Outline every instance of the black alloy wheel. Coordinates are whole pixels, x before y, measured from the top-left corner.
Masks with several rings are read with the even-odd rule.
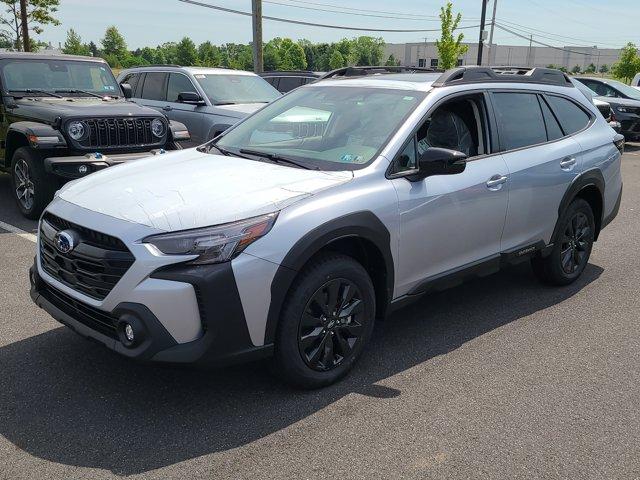
[[[300,321],[298,340],[299,349],[305,363],[311,368],[317,371],[325,371],[330,370],[338,366],[352,355],[363,331],[362,317],[365,311],[361,293],[357,286],[351,281],[343,278],[337,278],[328,281],[317,290],[307,303]]]
[[[593,233],[586,215],[582,212],[576,212],[566,225],[563,235],[561,246],[561,265],[564,272],[568,274],[572,274],[584,266],[587,262],[593,240]]]

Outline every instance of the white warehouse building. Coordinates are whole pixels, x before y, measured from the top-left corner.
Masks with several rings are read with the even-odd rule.
[[[607,65],[608,67],[617,62],[621,53],[621,49],[603,49],[595,47],[581,47],[567,46],[562,48],[497,45],[489,46],[485,44],[483,54],[483,65],[545,67],[549,65],[564,67],[570,71],[577,65],[583,70],[592,63],[598,68],[602,65]],[[438,67],[438,54],[435,42],[415,42],[417,43],[385,44],[385,60],[392,54],[402,65],[418,67]],[[477,43],[466,43],[469,47],[468,52],[458,60],[459,65],[475,65],[477,60]]]

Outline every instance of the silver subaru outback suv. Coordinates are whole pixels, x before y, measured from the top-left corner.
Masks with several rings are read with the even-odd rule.
[[[280,98],[205,145],[104,170],[64,186],[44,212],[39,225],[37,257],[30,272],[32,300],[63,324],[123,355],[152,362],[226,364],[272,356],[275,371],[290,383],[311,389],[330,384],[350,371],[370,338],[375,320],[425,293],[526,259],[543,282],[566,286],[581,275],[600,232],[618,213],[622,190],[620,166],[623,140],[561,71],[535,68],[510,75],[487,67],[460,67],[440,74],[355,68],[334,72],[332,78],[300,88]]]

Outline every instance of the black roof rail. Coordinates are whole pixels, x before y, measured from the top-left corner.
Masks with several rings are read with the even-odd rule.
[[[575,88],[566,74],[559,70],[547,68],[515,67],[513,66],[501,67],[464,66],[451,69],[443,73],[432,85],[436,87],[465,84],[474,83],[492,83],[496,82],[521,83],[530,83],[562,86]]]
[[[137,68],[156,67],[170,67],[179,68],[183,67],[181,65],[173,64],[148,64],[144,65],[137,65],[132,67],[126,68],[128,69]]]
[[[333,70],[323,75],[320,79],[321,80],[332,78],[355,77],[378,74],[405,73],[427,73],[442,72],[442,70],[424,67],[391,66],[350,66]]]

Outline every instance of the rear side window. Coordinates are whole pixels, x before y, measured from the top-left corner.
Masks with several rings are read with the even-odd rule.
[[[500,137],[503,149],[510,150],[547,142],[547,135],[540,105],[536,94],[522,93],[508,93],[493,93],[493,100],[500,131]]]
[[[548,100],[549,104],[559,121],[566,135],[570,135],[583,129],[590,123],[590,116],[581,108],[569,100],[561,97],[553,96],[550,95],[545,97]]]
[[[169,76],[167,92],[167,101],[172,102],[178,102],[178,96],[180,93],[189,92],[197,93],[197,91],[188,77],[182,74],[178,73],[171,73]]]
[[[548,140],[551,141],[559,139],[564,136],[563,132],[556,118],[543,98],[541,100],[541,105],[547,131]]]
[[[299,77],[281,77],[279,83],[279,87],[278,87],[281,92],[285,93],[299,87],[303,84],[303,78]]]
[[[151,100],[165,100],[166,98],[165,82],[167,75],[166,73],[152,72],[147,72],[142,91],[141,98]]]
[[[133,73],[126,76],[121,83],[128,83],[131,87],[133,92],[137,91],[136,90],[140,75],[136,73]]]

